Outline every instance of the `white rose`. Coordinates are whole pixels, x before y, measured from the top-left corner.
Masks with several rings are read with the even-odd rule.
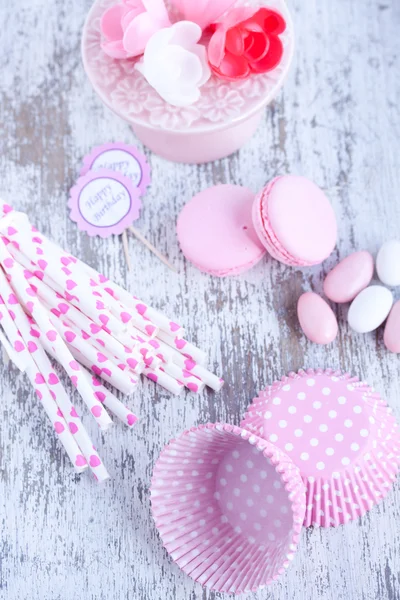
[[[174,106],[183,107],[193,104],[201,97],[199,88],[207,82],[211,75],[211,71],[208,64],[206,48],[198,43],[202,35],[202,29],[196,24],[189,21],[181,21],[167,28],[161,29],[152,36],[146,46],[143,58],[137,63],[136,68],[142,73],[149,83],[165,101]]]

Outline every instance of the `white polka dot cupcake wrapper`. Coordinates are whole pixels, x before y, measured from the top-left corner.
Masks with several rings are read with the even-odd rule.
[[[208,424],[188,431],[169,443],[162,453],[154,468],[151,492],[152,512],[164,545],[173,559],[185,573],[208,588],[222,592],[237,593],[254,591],[278,578],[291,561],[297,548],[305,512],[305,489],[298,469],[286,454],[268,442],[240,428],[222,424]]]
[[[370,386],[347,374],[338,371],[318,369],[293,373],[263,390],[249,408],[240,426],[282,448],[299,468],[306,488],[306,503],[305,526],[338,526],[363,515],[382,499],[390,491],[399,469],[400,459],[400,435],[399,428],[388,406]]]

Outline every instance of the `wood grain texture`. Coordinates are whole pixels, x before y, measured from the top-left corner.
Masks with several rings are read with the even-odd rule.
[[[296,60],[283,92],[266,112],[262,127],[248,146],[231,158],[199,167],[171,164],[148,153],[154,177],[138,227],[179,269],[178,276],[170,272],[133,238],[129,242],[135,269],[128,277],[119,240],[89,239],[69,220],[66,207],[68,191],[78,174],[82,157],[95,145],[114,140],[135,142],[131,129],[101,104],[85,77],[80,58],[80,31],[91,0],[0,0],[0,193],[19,209],[26,210],[42,232],[183,323],[194,342],[209,350],[211,367],[222,371],[228,384],[219,396],[210,392],[174,399],[146,380],[130,402],[142,420],[132,433],[117,424],[106,436],[99,435],[89,415],[84,418],[114,478],[101,488],[88,476],[75,476],[24,376],[11,366],[0,366],[0,598],[10,600],[212,600],[221,596],[203,590],[173,564],[161,546],[150,515],[148,490],[153,464],[165,442],[191,425],[217,420],[238,423],[247,405],[260,388],[286,372],[304,366],[341,367],[376,385],[400,417],[399,358],[384,351],[381,332],[366,336],[352,335],[345,322],[346,308],[336,309],[341,323],[338,342],[326,349],[307,343],[296,325],[295,302],[303,289],[321,291],[324,274],[341,257],[354,250],[365,249],[375,252],[383,240],[400,235],[400,113],[398,101],[400,96],[400,3],[396,0],[290,0],[297,29]],[[337,250],[322,267],[297,271],[268,259],[243,276],[224,280],[209,278],[182,260],[173,230],[180,208],[196,192],[218,182],[245,184],[255,191],[275,175],[288,172],[307,175],[328,190],[341,224]],[[400,486],[398,482],[385,501],[358,522],[333,530],[306,530],[296,559],[279,582],[251,597],[263,600],[398,600],[400,596]]]

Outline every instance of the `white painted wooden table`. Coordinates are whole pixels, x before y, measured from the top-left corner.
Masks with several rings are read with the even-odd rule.
[[[296,61],[284,91],[266,113],[261,130],[247,147],[229,159],[199,167],[174,165],[148,153],[154,177],[138,227],[178,266],[178,276],[169,271],[133,239],[129,245],[136,268],[131,276],[127,276],[120,241],[89,239],[69,220],[66,205],[68,191],[78,174],[81,159],[94,145],[114,140],[136,142],[128,126],[102,106],[85,77],[80,58],[80,31],[91,0],[0,0],[0,193],[18,208],[27,211],[39,228],[59,243],[166,312],[181,319],[195,342],[209,349],[212,367],[223,371],[227,384],[220,396],[210,392],[174,399],[147,381],[130,401],[142,420],[132,433],[118,425],[101,437],[88,415],[85,419],[114,477],[104,488],[96,485],[89,475],[75,476],[24,376],[11,366],[0,366],[0,598],[8,600],[184,600],[220,598],[218,594],[208,593],[177,569],[162,548],[150,516],[148,488],[153,464],[165,442],[189,426],[217,419],[237,424],[250,400],[262,386],[290,370],[305,366],[341,367],[375,384],[400,417],[400,359],[384,350],[381,332],[363,337],[352,334],[345,323],[346,308],[337,309],[341,324],[338,342],[326,349],[309,344],[300,333],[295,318],[295,303],[302,290],[321,290],[324,274],[337,260],[353,250],[368,249],[375,253],[382,240],[400,235],[400,110],[400,3],[396,0],[291,0],[298,37]],[[192,195],[207,186],[222,182],[245,184],[256,192],[270,177],[287,172],[307,175],[329,191],[340,223],[338,249],[322,268],[295,271],[269,259],[242,277],[220,280],[203,275],[184,261],[178,250],[174,227],[179,210]],[[385,501],[360,521],[336,530],[305,530],[298,556],[280,581],[253,598],[280,600],[391,600],[400,599],[400,486],[398,482]]]

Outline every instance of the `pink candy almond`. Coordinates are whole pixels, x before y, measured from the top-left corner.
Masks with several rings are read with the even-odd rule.
[[[332,301],[338,303],[343,303],[350,302],[363,290],[368,286],[372,279],[374,270],[374,261],[372,255],[366,251],[361,251],[352,254],[343,259],[337,266],[333,268],[327,276],[324,283],[324,291],[326,296]]]
[[[338,332],[338,325],[336,317],[329,305],[319,296],[312,292],[306,292],[299,299],[297,308],[298,316],[301,328],[308,339],[315,343],[325,345],[334,341]]]
[[[394,305],[390,313],[385,327],[384,336],[384,342],[387,349],[391,352],[396,353],[400,353],[400,299]]]

